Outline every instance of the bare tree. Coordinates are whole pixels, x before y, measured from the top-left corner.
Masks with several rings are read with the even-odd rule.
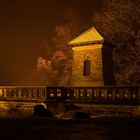
[[[68,86],[70,85],[70,81],[72,64],[72,47],[71,49],[68,45],[67,47],[68,40],[69,41],[79,34],[82,29],[82,24],[80,29],[79,25],[81,25],[78,23],[81,23],[77,16],[70,10],[66,10],[64,16],[66,20],[64,24],[56,26],[54,30],[55,35],[52,41],[54,45],[52,51],[50,48],[47,44],[47,41],[43,41],[42,45],[45,46],[46,50],[46,57],[39,57],[37,60],[37,64],[36,69],[34,72],[34,76],[33,78],[36,84],[42,85],[57,86]]]
[[[140,4],[138,1],[124,0],[126,1],[118,0],[111,0],[107,1],[104,1],[102,11],[101,11],[97,14],[93,14],[92,18],[92,22],[97,29],[105,38],[108,41],[114,46],[113,51],[114,63],[114,67],[116,80],[118,85],[139,85],[140,83],[140,71],[139,73],[140,65],[140,9]]]

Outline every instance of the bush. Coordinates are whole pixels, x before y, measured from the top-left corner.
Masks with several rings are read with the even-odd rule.
[[[43,117],[47,117],[51,118],[53,116],[50,110],[46,109],[43,105],[37,105],[34,107],[34,111],[33,115],[36,116]]]

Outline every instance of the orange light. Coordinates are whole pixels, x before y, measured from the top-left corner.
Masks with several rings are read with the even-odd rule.
[[[57,96],[60,97],[61,97],[61,93],[57,93]]]
[[[54,97],[54,94],[52,93],[51,92],[50,97]]]
[[[0,89],[0,96],[2,96],[2,89]]]

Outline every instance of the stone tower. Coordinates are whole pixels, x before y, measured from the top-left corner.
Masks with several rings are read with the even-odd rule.
[[[104,61],[104,51],[105,50],[105,52],[111,52],[107,50],[109,49],[104,49],[104,40],[102,36],[97,32],[95,28],[91,28],[85,32],[68,43],[68,45],[72,46],[73,52],[73,60],[72,73],[71,86],[76,86],[74,87],[81,86],[85,87],[90,86],[96,86],[113,85],[114,83],[113,68],[111,68],[111,63],[107,68],[105,64],[103,63],[108,61],[106,61]],[[104,66],[107,69],[109,70],[104,70]],[[109,61],[111,60],[109,56],[108,62]],[[106,54],[109,55],[109,54],[110,53]],[[108,75],[105,74],[108,73]],[[107,80],[108,79],[109,79],[111,80]]]

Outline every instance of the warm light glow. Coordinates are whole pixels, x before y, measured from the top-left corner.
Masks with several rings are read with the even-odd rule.
[[[91,50],[95,49],[102,48],[102,44],[97,44],[91,45],[93,44],[89,45],[86,45],[86,47],[80,46],[79,46],[72,48],[72,49],[76,51],[79,50],[87,50],[91,49]]]
[[[60,97],[61,97],[61,93],[57,93],[57,96]]]
[[[121,95],[117,94],[116,93],[116,97],[119,97]]]
[[[113,95],[109,94],[109,98],[110,97]]]
[[[86,31],[82,34],[69,42],[68,44],[71,45],[84,44],[87,43],[85,44],[90,43],[97,43],[98,42],[103,43],[104,40],[102,36],[98,33],[94,27],[90,28],[90,29]]]
[[[136,94],[132,94],[132,98],[136,98]]]
[[[54,97],[54,94],[52,93],[51,92],[50,97]]]
[[[127,98],[129,96],[126,94],[124,94],[124,97]]]
[[[2,96],[2,89],[0,89],[0,96]]]

